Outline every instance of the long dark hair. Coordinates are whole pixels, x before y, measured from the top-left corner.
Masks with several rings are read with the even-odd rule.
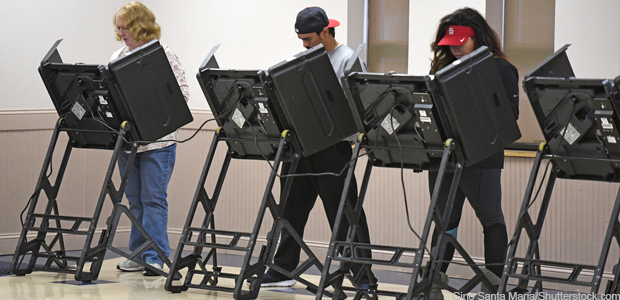
[[[431,49],[434,53],[431,65],[431,74],[435,73],[456,60],[454,56],[451,52],[449,46],[436,46],[445,35],[446,29],[450,26],[455,25],[471,27],[477,34],[474,50],[482,46],[487,46],[496,58],[502,58],[507,59],[506,55],[502,52],[499,38],[495,31],[490,27],[486,21],[478,11],[469,7],[465,7],[443,17],[437,30],[435,40],[431,44]]]

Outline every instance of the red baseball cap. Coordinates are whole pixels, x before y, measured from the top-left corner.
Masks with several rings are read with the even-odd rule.
[[[477,35],[475,31],[470,27],[464,26],[452,25],[446,29],[445,35],[438,44],[438,46],[460,46],[464,44],[469,37],[476,37]]]

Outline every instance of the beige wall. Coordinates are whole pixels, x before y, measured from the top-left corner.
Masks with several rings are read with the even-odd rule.
[[[566,44],[571,44],[567,51],[576,78],[601,78],[605,79],[614,78],[620,74],[620,18],[620,2],[613,0],[585,1],[562,1],[556,0],[555,36],[554,41],[556,50]]]
[[[154,0],[142,0],[154,13],[162,29],[161,41],[173,50],[187,71],[190,93],[189,106],[194,109],[207,109],[208,105],[202,95],[197,81],[192,79],[204,58],[215,45],[221,44],[216,56],[222,68],[251,69],[265,69],[303,50],[302,44],[294,32],[295,19],[298,12],[308,6],[319,6],[325,9],[329,17],[341,21],[338,31],[338,41],[347,44],[349,0],[271,0],[265,1],[243,0],[186,0],[176,1]],[[123,43],[115,40],[112,19],[117,10],[130,0],[83,1],[79,0],[33,0],[11,1],[2,0],[0,12],[0,24],[7,29],[18,25],[19,30],[7,30],[1,35],[4,41],[1,53],[3,60],[0,75],[0,110],[45,109],[54,108],[36,70],[44,56],[57,39],[64,39],[58,48],[61,56],[66,63],[106,64],[114,51],[122,47]],[[357,0],[352,2],[358,11],[364,1]]]
[[[51,111],[24,111],[0,114],[0,149],[2,156],[0,163],[0,198],[3,204],[0,214],[0,254],[13,254],[20,229],[19,216],[35,186],[56,119],[56,114]],[[618,186],[610,183],[558,180],[542,238],[541,253],[544,259],[558,261],[595,264],[598,258],[602,241]],[[418,241],[407,226],[399,169],[374,168],[369,187],[365,207],[374,244],[418,247]],[[247,232],[251,231],[269,173],[269,166],[263,161],[233,160],[216,213],[216,228]],[[199,177],[213,136],[214,124],[210,123],[192,140],[178,146],[177,161],[169,189],[170,216],[169,227],[172,248],[176,248]],[[112,151],[75,149],[73,153],[58,199],[61,215],[91,217]],[[513,231],[532,164],[533,158],[508,157],[502,178],[504,211],[510,236]],[[421,232],[429,201],[426,174],[405,170],[404,177],[412,225],[416,231]],[[466,211],[459,229],[459,240],[471,255],[479,259],[483,256],[482,241],[482,228],[467,204]],[[313,211],[306,232],[306,239],[321,256],[329,239],[329,229],[320,204]],[[181,138],[188,137],[210,115],[207,111],[192,111],[196,120],[180,132]],[[114,244],[121,247],[126,245],[128,222],[123,221]],[[217,174],[225,149],[223,145],[218,150],[212,174]],[[54,175],[67,139],[63,136],[56,154],[57,158],[54,162]],[[268,216],[264,222],[261,236],[263,240],[272,221]],[[80,239],[69,244],[70,249],[81,249],[84,243]],[[357,176],[361,179],[365,158],[358,161]],[[105,219],[110,212],[108,204],[98,227],[104,228]],[[207,188],[212,188],[216,178],[209,176]],[[609,256],[616,259],[619,253],[615,248]]]
[[[443,0],[439,6],[435,1],[417,0],[409,0],[409,25],[408,70],[408,74],[428,74],[433,55],[429,46],[433,42],[440,19],[444,16],[456,10],[465,6],[473,8],[477,10],[484,15],[486,11],[487,0],[470,0],[466,1],[458,0]]]

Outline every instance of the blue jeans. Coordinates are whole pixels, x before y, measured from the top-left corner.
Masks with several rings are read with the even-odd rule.
[[[168,147],[139,153],[138,153],[131,168],[125,194],[128,200],[130,210],[166,256],[170,255],[170,249],[167,231],[168,212],[167,193],[167,187],[174,167],[176,154],[176,143]],[[129,244],[130,251],[134,251],[145,242],[145,238],[132,223]],[[149,249],[140,257],[146,262],[163,264],[156,251]],[[124,172],[130,154],[121,151],[118,161],[120,172]]]

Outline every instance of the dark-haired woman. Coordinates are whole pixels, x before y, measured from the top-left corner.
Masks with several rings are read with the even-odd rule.
[[[499,284],[507,248],[507,232],[501,205],[501,170],[504,165],[504,151],[499,151],[490,157],[472,166],[463,168],[448,226],[446,230],[455,237],[461,217],[463,205],[467,197],[483,228],[484,238],[484,254],[486,266],[483,270],[494,285]],[[462,8],[442,18],[438,27],[435,40],[431,45],[434,55],[431,65],[431,73],[434,74],[448,65],[482,46],[486,46],[494,56],[514,114],[518,119],[518,73],[515,67],[506,59],[506,55],[502,52],[498,36],[477,10],[469,8]],[[437,203],[441,212],[445,206],[451,183],[451,176],[446,176],[442,183]],[[441,266],[441,271],[440,275],[443,281],[447,282],[446,270],[455,250],[452,245],[448,244]],[[437,176],[437,172],[429,172],[429,187],[432,192]],[[441,292],[437,293],[438,289],[435,285],[430,297],[436,299],[443,299]],[[436,241],[438,232],[433,233],[433,247]],[[488,291],[492,290],[483,284],[482,291]]]
[[[160,249],[168,256],[170,252],[169,242],[167,232],[168,209],[167,196],[167,187],[175,164],[177,131],[176,131],[154,142],[139,147],[131,169],[125,193],[131,213],[135,216]],[[110,59],[113,60],[128,54],[135,49],[155,39],[160,39],[161,30],[152,11],[140,2],[132,1],[125,5],[115,14],[113,19],[117,40],[124,42],[125,46],[114,53]],[[167,46],[162,45],[186,101],[188,100],[189,93],[184,70],[177,57]],[[154,249],[147,249],[140,258],[154,268],[162,270],[164,264]],[[132,223],[129,241],[129,250],[133,251],[139,248],[146,240]],[[118,264],[117,269],[128,272],[145,270],[143,266],[129,259]],[[124,173],[129,154],[121,151],[118,161],[120,173]],[[144,275],[159,275],[146,269]]]

